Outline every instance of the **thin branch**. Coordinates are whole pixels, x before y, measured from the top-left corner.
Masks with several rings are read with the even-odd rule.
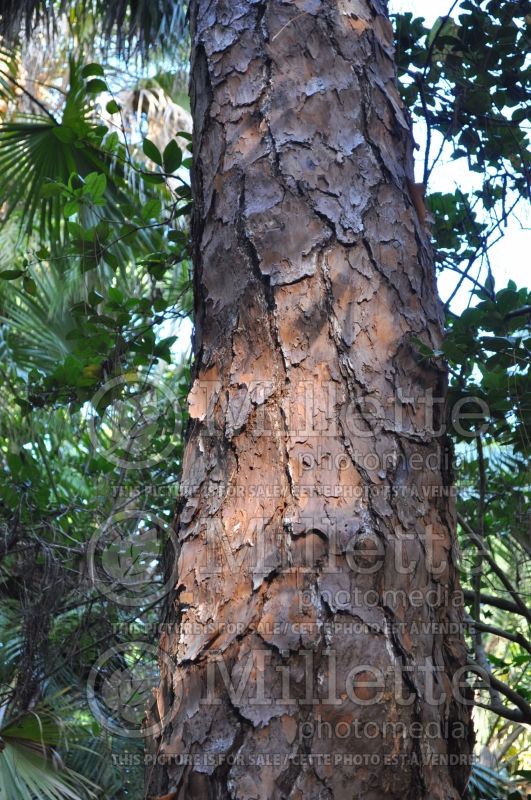
[[[514,743],[525,731],[525,729],[517,725],[513,730],[500,745],[494,752],[495,757],[499,763],[502,760],[510,748]]]
[[[470,257],[466,266],[461,273],[461,277],[450,296],[445,302],[445,309],[449,309],[448,308],[464,282],[469,277],[468,273],[474,264],[481,249],[485,253],[505,235],[502,230],[499,237],[493,241],[489,242],[489,240],[492,236],[500,227],[499,222],[484,236],[477,234],[481,241],[481,245],[476,247],[474,252]],[[521,200],[521,197],[518,197],[507,212],[507,216],[510,216],[515,208]],[[470,213],[469,206],[463,193],[459,191],[468,213]],[[494,301],[494,295],[488,292],[485,287],[482,287],[483,291]]]
[[[15,86],[21,91],[35,104],[53,121],[55,125],[59,125],[59,124],[55,117],[51,113],[48,108],[31,93],[15,79],[11,76],[6,74],[5,77]]]
[[[479,666],[486,675],[489,683],[488,688],[491,701],[489,705],[483,703],[479,701],[475,701],[475,705],[492,711],[509,720],[526,724],[531,724],[531,706],[516,692],[506,684],[498,679],[493,675],[491,666],[483,647],[479,647],[476,662],[471,659],[467,662],[472,666]],[[507,708],[502,701],[500,695],[502,695],[511,701],[516,708]]]
[[[500,568],[488,550],[484,547],[484,543],[480,536],[476,533],[462,515],[458,513],[457,518],[459,523],[466,533],[471,541],[481,550],[484,557],[488,562],[492,570],[507,590],[512,597],[516,605],[519,609],[519,613],[525,616],[531,623],[531,612],[522,601],[518,593],[505,574]]]
[[[527,305],[523,307],[509,312],[505,315],[505,319],[511,319],[516,318],[520,316],[531,316],[531,305]]]
[[[492,595],[481,593],[480,597],[482,604],[491,606],[496,608],[523,616],[529,618],[527,614],[523,614],[519,606],[516,604],[506,599]],[[463,595],[466,601],[473,602],[474,598],[474,591],[463,589]]]
[[[475,628],[483,632],[489,633],[517,644],[531,654],[531,642],[525,638],[521,633],[512,633],[498,627],[489,625],[485,623],[477,621],[467,615],[466,617],[466,621],[470,628]]]
[[[492,712],[503,718],[513,722],[520,723],[524,722],[524,716],[519,709],[507,709],[502,703],[493,705],[488,704],[478,701],[474,701],[475,706]]]
[[[486,482],[484,456],[481,434],[477,432],[476,437],[476,444],[478,461],[479,481],[479,504],[478,515],[479,529],[478,538],[481,544],[478,548],[478,552],[474,564],[474,571],[472,579],[474,594],[473,617],[476,622],[479,622],[481,617],[481,603],[480,599],[483,556],[485,550],[484,535],[484,527]],[[476,627],[474,633],[474,641],[477,645],[481,645],[481,629]]]
[[[271,42],[272,43],[277,39],[288,26],[296,21],[300,18],[309,13],[305,11],[301,11],[300,13],[293,17],[289,19],[287,23],[282,26],[276,34],[272,37]]]
[[[429,161],[431,149],[432,130],[428,120],[429,114],[426,101],[424,89],[423,79],[420,73],[416,73],[416,80],[419,90],[420,98],[426,124],[426,140],[424,157],[423,178],[423,183],[425,188],[427,187],[427,183],[430,171],[429,166]]]
[[[512,701],[520,710],[522,715],[520,720],[526,724],[531,724],[531,707],[519,694],[506,684],[498,679],[494,675],[490,675],[490,681],[493,688],[498,692],[504,695],[508,699]],[[504,716],[507,710],[503,707],[504,711],[500,714]]]

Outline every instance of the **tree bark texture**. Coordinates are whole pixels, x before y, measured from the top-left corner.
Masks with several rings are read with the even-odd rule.
[[[436,351],[441,344],[442,320],[429,241],[413,186],[412,135],[396,86],[392,31],[383,0],[191,0],[192,108],[194,121],[195,377],[189,398],[190,413],[178,518],[179,558],[178,583],[168,605],[161,647],[177,665],[172,673],[163,663],[156,704],[161,718],[174,706],[173,718],[149,749],[167,764],[148,768],[149,794],[180,798],[422,800],[457,800],[465,790],[471,741],[468,696],[456,680],[466,659],[455,551],[455,524],[446,436],[442,433],[446,376],[443,365],[422,355],[421,342]]]

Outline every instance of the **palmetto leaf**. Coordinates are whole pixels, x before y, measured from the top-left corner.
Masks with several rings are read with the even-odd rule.
[[[79,17],[92,15],[100,27],[100,33],[105,37],[115,34],[118,48],[122,53],[135,47],[145,53],[149,45],[157,44],[167,46],[182,34],[186,24],[187,0],[114,0],[110,3],[103,0],[86,0],[80,3],[61,1],[60,5],[50,0],[0,0],[0,33],[11,38],[15,37],[21,29],[25,29],[28,35],[41,20],[53,28],[58,11],[70,10]]]
[[[469,784],[470,796],[476,800],[505,800],[516,787],[515,781],[511,780],[505,771],[499,771],[476,762],[473,766]]]
[[[13,51],[0,46],[0,113],[4,112],[7,106],[7,103],[13,99],[15,86],[13,79],[16,75],[17,71],[16,64],[16,58]]]
[[[11,679],[14,666],[21,653],[23,644],[21,613],[19,604],[13,599],[4,598],[1,605],[0,612],[0,640],[1,644],[0,651],[0,675],[6,683]]]
[[[38,713],[26,713],[4,724],[0,730],[0,735],[4,742],[26,742],[35,744],[42,749],[49,745],[57,745],[61,738],[61,734],[60,727],[57,721],[51,713],[42,712]]]
[[[0,754],[0,792],[3,797],[25,800],[77,800],[96,797],[96,787],[84,777],[72,770],[65,769],[55,772],[51,762],[37,750],[27,746],[23,746],[19,743],[6,743],[4,749]]]
[[[111,742],[106,740],[105,736],[90,739],[86,734],[84,739],[85,745],[74,746],[69,755],[69,762],[75,771],[85,776],[94,783],[102,788],[105,792],[102,797],[111,797],[123,786],[123,779],[119,770],[113,764],[112,757],[116,757],[120,742],[116,741]]]
[[[49,269],[35,274],[37,289],[35,296],[31,296],[20,289],[12,287],[10,294],[4,301],[5,314],[0,317],[6,328],[5,338],[12,358],[21,370],[29,370],[36,367],[50,371],[69,354],[71,347],[66,335],[74,328],[74,323],[68,307],[72,297],[72,290],[56,270]]]
[[[110,156],[98,148],[97,126],[91,121],[91,110],[79,63],[70,62],[70,84],[61,120],[57,121],[52,115],[38,114],[20,115],[0,126],[0,207],[4,206],[6,219],[16,208],[20,208],[24,233],[30,233],[37,217],[40,236],[57,243],[64,236],[63,199],[49,189],[58,183],[67,184],[71,174],[75,173],[83,177],[95,172],[107,176],[107,185],[104,197],[106,202],[105,215],[119,219],[118,204],[127,200],[124,190],[123,170],[112,165]],[[88,218],[83,221],[87,225],[95,224],[96,220]]]
[[[54,749],[61,739],[61,728],[55,716],[47,710],[42,710],[38,713],[34,712],[24,714],[4,725],[0,730],[0,796],[8,798],[16,798],[20,800],[76,800],[94,798],[98,787],[81,775],[65,767]]]
[[[54,234],[54,239],[59,233],[61,221],[59,198],[43,198],[40,191],[46,178],[61,180],[68,179],[69,173],[75,171],[75,162],[70,146],[60,142],[54,134],[55,129],[60,127],[44,121],[39,117],[27,117],[23,120],[6,123],[0,128],[0,168],[2,175],[0,185],[0,202],[7,204],[8,214],[23,200],[24,229],[30,232],[37,209],[41,208],[41,217],[40,226],[42,235],[47,226]]]

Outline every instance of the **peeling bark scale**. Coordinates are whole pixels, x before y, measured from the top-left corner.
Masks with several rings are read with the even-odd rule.
[[[167,608],[161,646],[176,666],[171,672],[164,659],[154,716],[173,718],[149,744],[148,795],[180,798],[416,800],[458,800],[465,789],[472,738],[469,699],[462,677],[466,654],[461,630],[462,600],[457,576],[450,457],[443,429],[446,376],[443,366],[419,354],[419,341],[435,350],[441,345],[442,323],[429,240],[410,188],[414,181],[410,125],[396,88],[392,32],[383,0],[191,0],[193,121],[194,125],[195,370],[178,516],[178,581]]]

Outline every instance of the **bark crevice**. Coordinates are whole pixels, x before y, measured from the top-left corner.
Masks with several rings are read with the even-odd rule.
[[[176,603],[168,609],[168,645],[183,692],[171,724],[152,745],[170,757],[151,777],[149,795],[177,786],[177,799],[307,800],[459,800],[469,773],[470,734],[469,709],[452,691],[452,679],[466,661],[457,569],[454,561],[455,529],[445,437],[433,425],[444,415],[444,367],[417,354],[416,339],[440,348],[442,319],[429,240],[408,194],[413,162],[408,116],[399,99],[392,56],[392,33],[381,2],[332,0],[192,0],[191,7],[194,138],[194,282],[196,303],[195,362],[182,483],[186,492],[178,511],[179,565]],[[429,420],[426,410],[432,396],[440,403]],[[453,752],[465,757],[464,763],[449,764]],[[462,725],[459,737],[448,723]]]

